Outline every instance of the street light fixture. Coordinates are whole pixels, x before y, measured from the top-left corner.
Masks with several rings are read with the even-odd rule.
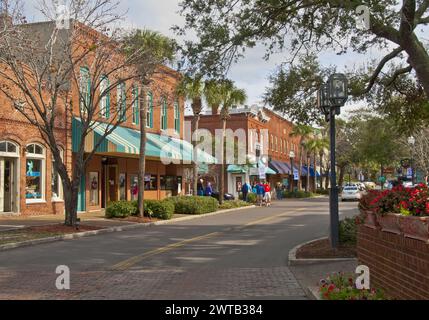
[[[290,189],[291,193],[293,191],[294,177],[294,161],[295,155],[294,151],[290,151],[289,154],[291,166],[290,176],[291,175]]]
[[[415,178],[414,157],[414,146],[416,141],[414,137],[412,136],[411,135],[408,139],[408,143],[411,147],[411,163],[412,179],[412,183],[414,186],[415,182]]]
[[[348,81],[345,75],[337,73],[329,77],[327,84],[322,85],[319,90],[318,99],[319,107],[325,116],[326,120],[330,122],[330,173],[330,182],[331,186],[330,193],[330,238],[332,247],[337,249],[339,242],[339,220],[338,197],[338,188],[336,178],[336,159],[335,148],[336,144],[335,139],[335,115],[339,115],[341,108],[346,102],[348,98]]]

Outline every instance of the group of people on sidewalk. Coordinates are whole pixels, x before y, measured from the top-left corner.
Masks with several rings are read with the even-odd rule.
[[[245,182],[242,187],[241,191],[243,196],[243,201],[248,201],[248,193],[252,193],[256,194],[257,198],[256,197],[257,201],[256,204],[260,206],[264,205],[269,206],[271,206],[271,188],[269,183],[267,182],[264,183],[260,182],[258,183],[254,182],[252,186],[247,182]]]

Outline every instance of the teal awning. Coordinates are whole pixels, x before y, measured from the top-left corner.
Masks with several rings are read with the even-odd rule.
[[[257,168],[257,165],[255,164],[249,164],[239,165],[231,164],[230,166],[229,164],[226,171],[230,173],[243,174],[249,171],[250,168]],[[261,161],[259,163],[259,167],[265,167],[266,169],[266,174],[277,174],[276,172],[267,166]]]
[[[179,139],[147,132],[146,137],[146,156],[154,157],[162,159],[164,158],[178,160],[191,163],[193,160],[193,145],[186,141]],[[140,145],[140,132],[126,127],[118,126],[104,140],[96,150],[100,153],[106,153],[113,152],[139,155]],[[100,122],[94,122],[91,127],[92,131],[90,131],[85,140],[85,151],[89,152],[93,150],[95,146],[109,128],[108,124]],[[73,152],[77,152],[82,138],[82,125],[79,119],[74,118],[72,125],[72,140]],[[197,158],[199,163],[216,163],[216,159],[204,151],[197,149]]]

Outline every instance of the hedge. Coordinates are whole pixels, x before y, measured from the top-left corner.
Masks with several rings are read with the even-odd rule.
[[[232,200],[230,201],[224,201],[222,205],[219,206],[219,209],[230,209],[242,207],[250,206],[251,204],[247,202],[240,200]]]
[[[292,192],[288,191],[284,191],[283,193],[283,197],[286,198],[310,198],[316,196],[316,194],[310,192],[302,191],[294,191]]]
[[[171,219],[174,213],[174,205],[170,202],[166,200],[145,200],[144,203],[145,212],[145,216],[150,216],[155,218],[162,219],[166,220]],[[106,213],[105,214],[106,218],[124,218],[129,216],[138,214],[138,205],[137,201],[118,201],[116,202],[111,202],[106,209]]]
[[[198,196],[174,196],[176,197],[171,197],[166,200],[174,204],[175,213],[182,214],[202,214],[207,213],[214,212],[218,210],[219,205],[218,201],[214,198],[210,197]]]
[[[105,214],[106,218],[124,218],[133,215],[137,214],[137,206],[132,203],[133,202],[123,201],[115,201],[117,202],[113,202],[109,203],[105,211]]]

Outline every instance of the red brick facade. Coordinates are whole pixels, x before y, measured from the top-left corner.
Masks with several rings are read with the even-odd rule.
[[[365,226],[360,226],[358,232],[358,240],[357,247],[359,263],[369,266],[371,286],[385,290],[386,294],[397,299],[429,299],[429,244],[422,241],[403,237],[404,236],[372,229]]]

